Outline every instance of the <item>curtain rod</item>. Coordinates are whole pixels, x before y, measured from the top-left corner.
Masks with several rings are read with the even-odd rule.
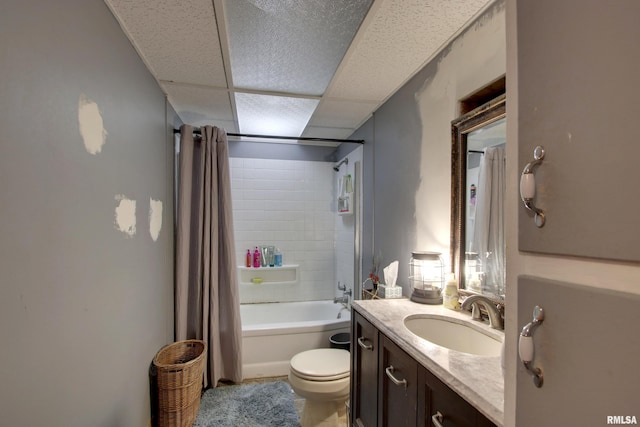
[[[307,137],[278,136],[270,135],[248,134],[234,133],[227,133],[227,136],[240,137],[270,139],[294,140],[297,141],[325,141],[330,142],[351,143],[355,143],[364,144],[364,140],[338,139],[325,138]],[[202,134],[199,128],[194,128],[193,133],[198,135]],[[180,130],[178,129],[174,129],[174,134],[179,134]]]

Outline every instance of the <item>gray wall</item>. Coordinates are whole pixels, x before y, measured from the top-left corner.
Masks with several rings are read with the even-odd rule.
[[[148,367],[159,347],[173,340],[172,299],[173,266],[172,137],[174,114],[167,108],[164,96],[102,0],[8,0],[0,4],[0,294],[0,424],[15,426],[146,426],[149,421]],[[94,132],[98,127],[96,120],[80,119],[80,102],[97,104],[107,135],[102,146],[80,136],[80,121]],[[156,216],[150,223],[150,209],[153,204]],[[136,202],[135,213],[124,208],[131,205]],[[159,226],[158,201],[163,207]]]
[[[394,260],[400,261],[398,283],[404,287],[404,294],[408,295],[408,265],[412,250],[441,252],[449,270],[450,214],[450,201],[451,121],[459,115],[459,100],[497,79],[505,73],[506,64],[505,41],[505,13],[503,1],[497,1],[472,23],[431,61],[375,112],[373,117],[350,137],[365,140],[364,153],[363,275],[368,274],[374,255],[380,257],[380,270]]]

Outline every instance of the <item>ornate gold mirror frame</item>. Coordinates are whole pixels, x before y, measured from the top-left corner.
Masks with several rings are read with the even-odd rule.
[[[451,227],[450,256],[453,272],[458,280],[462,295],[469,295],[470,291],[465,291],[465,278],[463,273],[465,266],[465,246],[466,192],[467,150],[467,138],[470,133],[505,117],[506,113],[506,96],[503,94],[452,121],[451,126],[452,137],[451,178]],[[503,303],[503,301],[496,300],[496,303]]]

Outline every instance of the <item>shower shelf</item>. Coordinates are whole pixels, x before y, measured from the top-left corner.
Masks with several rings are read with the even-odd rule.
[[[292,284],[297,283],[299,272],[299,265],[295,264],[287,264],[279,267],[262,267],[256,268],[240,266],[238,267],[239,273],[239,280],[240,284],[258,285],[259,284]],[[261,279],[261,282],[257,283],[252,282],[257,278]]]
[[[349,193],[338,197],[338,215],[349,215],[353,214],[353,193]]]

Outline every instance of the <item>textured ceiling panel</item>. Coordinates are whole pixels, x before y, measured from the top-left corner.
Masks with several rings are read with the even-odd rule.
[[[317,127],[309,126],[302,135],[304,137],[322,138],[335,139],[344,139],[349,137],[355,130],[354,128],[348,128],[326,127]]]
[[[162,83],[161,85],[168,97],[169,101],[183,122],[199,126],[203,123],[215,125],[224,122],[226,130],[236,132],[234,118],[229,96],[227,89],[216,89],[197,86],[168,83]]]
[[[325,127],[335,126],[341,128],[350,128],[355,129],[365,121],[371,114],[372,110],[378,106],[376,102],[371,103],[330,100],[325,99],[321,102],[309,123],[310,127],[314,126]]]
[[[436,54],[473,17],[496,0],[180,0],[104,0],[151,72],[167,93],[169,101],[184,122],[198,126],[209,124],[223,126],[228,132],[296,136],[331,138],[347,138],[387,99]],[[271,96],[287,94],[314,95],[295,97]]]
[[[222,87],[227,86],[212,1],[208,0],[104,0],[118,18],[121,25],[156,79]]]
[[[319,100],[313,99],[266,95],[236,92],[235,96],[238,119],[241,133],[254,134],[289,136],[300,136],[318,104]]]
[[[398,89],[406,80],[423,66],[428,59],[489,1],[483,0],[452,1],[448,0],[376,0],[375,15],[370,19],[347,56],[328,92],[327,96],[359,100],[384,100]]]
[[[235,87],[255,90],[297,94],[322,95],[327,87],[352,40],[370,5],[371,0],[332,1],[322,0],[225,0],[224,7],[229,39],[232,75]]]

